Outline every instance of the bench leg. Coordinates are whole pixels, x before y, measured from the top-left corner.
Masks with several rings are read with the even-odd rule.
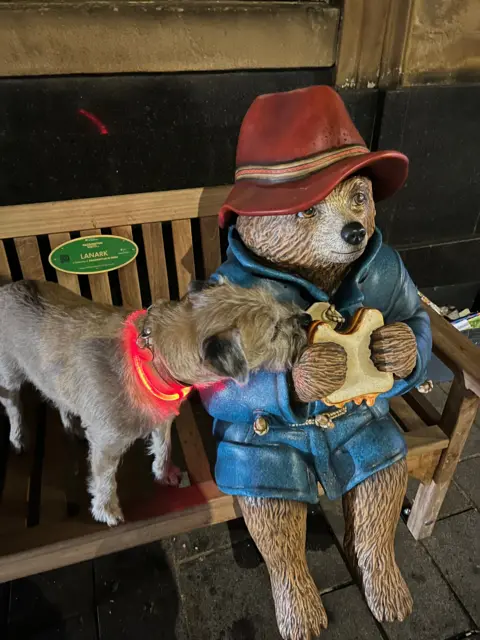
[[[407,525],[414,538],[418,540],[430,536],[432,532],[440,510],[454,474],[479,406],[480,399],[473,393],[465,388],[463,376],[457,375],[452,384],[439,426],[450,439],[449,447],[444,451],[440,459],[431,482],[420,485],[416,495]]]

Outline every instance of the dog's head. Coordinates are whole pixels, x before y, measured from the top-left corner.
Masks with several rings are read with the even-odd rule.
[[[248,380],[249,372],[262,368],[273,371],[281,371],[290,368],[306,344],[306,329],[312,319],[293,303],[281,303],[264,287],[245,289],[221,279],[215,284],[202,285],[194,282],[188,294],[178,303],[159,303],[154,305],[149,314],[148,321],[155,352],[159,352],[173,377],[187,384],[198,385],[213,383],[222,379],[231,378],[242,384]]]

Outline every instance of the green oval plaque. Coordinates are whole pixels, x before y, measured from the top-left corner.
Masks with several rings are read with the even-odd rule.
[[[49,262],[55,269],[68,273],[92,275],[93,274],[103,273],[121,268],[134,260],[138,253],[138,246],[132,241],[123,237],[108,235],[98,235],[73,239],[55,248],[49,255]]]

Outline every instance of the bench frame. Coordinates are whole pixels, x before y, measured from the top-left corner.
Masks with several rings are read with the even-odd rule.
[[[220,492],[214,483],[202,436],[208,437],[207,430],[198,427],[195,412],[187,401],[175,423],[191,485],[184,488],[156,488],[151,497],[126,510],[128,523],[110,530],[85,516],[66,516],[66,497],[55,469],[58,457],[55,447],[63,430],[53,411],[40,409],[34,419],[43,423],[45,441],[44,470],[41,476],[40,518],[37,526],[28,526],[27,511],[33,468],[31,459],[9,453],[0,503],[0,582],[56,568],[239,517],[241,513],[235,499]],[[50,250],[68,240],[77,232],[84,236],[96,234],[108,228],[113,234],[133,239],[132,225],[141,225],[151,298],[170,297],[162,223],[171,223],[178,295],[183,295],[196,272],[191,221],[199,218],[203,267],[207,277],[221,262],[220,238],[216,215],[230,187],[215,187],[45,203],[0,207],[0,275],[11,276],[11,250],[15,251],[23,278],[45,279],[45,255],[41,255],[38,236],[47,236]],[[416,540],[430,535],[459,460],[480,403],[480,350],[441,317],[427,309],[431,318],[434,352],[454,373],[454,380],[443,413],[439,414],[425,396],[416,391],[391,401],[391,413],[404,430],[409,452],[407,460],[410,474],[421,481],[408,521],[408,526]],[[133,262],[117,271],[123,306],[134,308],[143,307],[137,264]],[[96,301],[112,304],[112,296],[108,273],[87,276],[92,297]],[[80,288],[78,275],[55,272],[59,283],[78,293]]]

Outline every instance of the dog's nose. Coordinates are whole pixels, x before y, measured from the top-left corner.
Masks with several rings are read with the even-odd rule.
[[[341,232],[341,236],[348,244],[353,245],[359,245],[364,239],[366,235],[366,230],[360,223],[356,222],[351,222],[344,226]]]
[[[309,327],[313,320],[310,314],[306,313],[303,313],[298,316],[298,320],[301,327],[305,328]]]

